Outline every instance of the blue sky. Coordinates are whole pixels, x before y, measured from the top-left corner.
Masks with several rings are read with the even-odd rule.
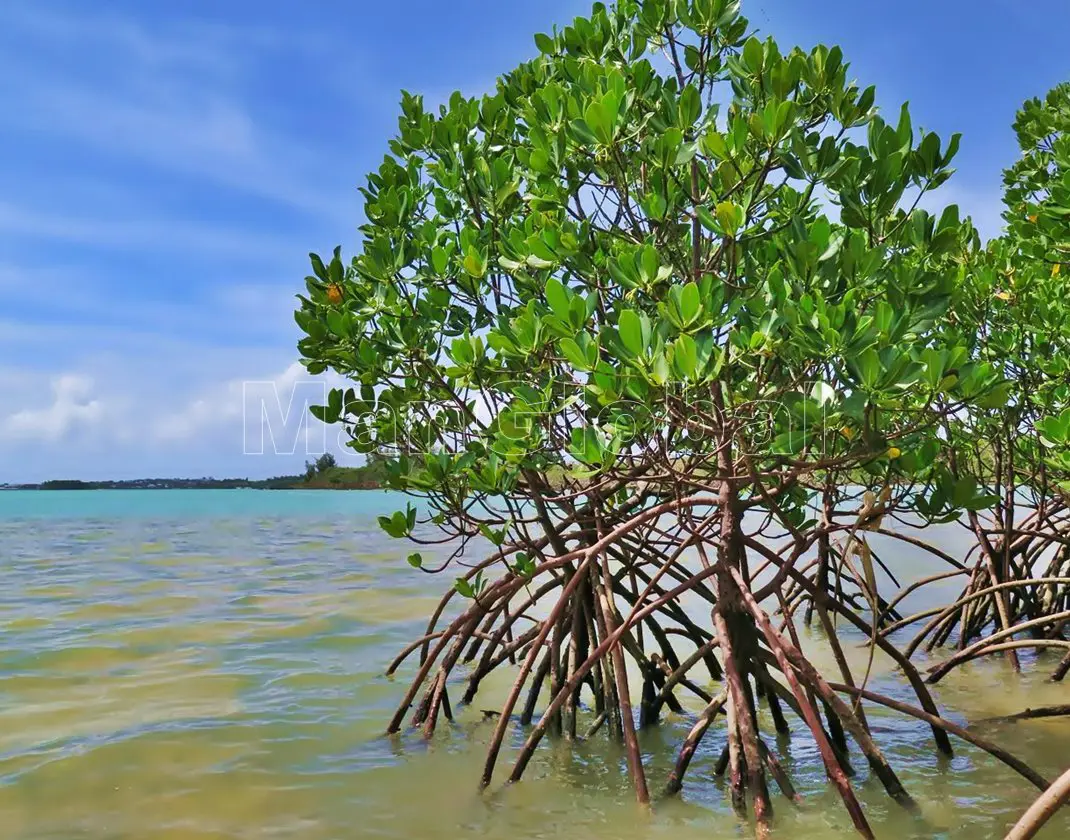
[[[356,187],[381,158],[396,126],[398,91],[404,87],[441,101],[455,88],[472,95],[491,89],[496,76],[534,53],[532,36],[589,9],[587,0],[394,0],[388,3],[187,0],[181,4],[120,0],[85,2],[7,0],[0,4],[0,275],[0,483],[59,477],[101,478],[158,475],[268,475],[291,471],[306,458],[306,440],[280,436],[275,445],[294,454],[246,455],[262,425],[242,411],[277,391],[284,410],[301,377],[296,362],[293,298],[307,272],[307,251],[353,246],[361,212]],[[961,0],[875,4],[844,0],[744,0],[744,11],[758,28],[790,44],[840,43],[860,84],[877,84],[879,104],[894,114],[909,99],[916,123],[941,133],[964,132],[958,174],[941,193],[942,203],[959,203],[989,236],[999,229],[1000,170],[1016,156],[1010,123],[1021,100],[1070,77],[1064,35],[1070,28],[1067,0]],[[323,436],[313,428],[308,445],[317,449]],[[297,402],[311,392],[297,385]]]

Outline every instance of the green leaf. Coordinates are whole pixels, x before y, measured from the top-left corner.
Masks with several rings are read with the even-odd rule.
[[[337,255],[332,260],[328,267],[328,274],[330,282],[334,284],[339,285],[344,281],[344,269],[340,260]]]
[[[698,151],[698,144],[693,142],[681,144],[674,161],[674,166],[682,166],[694,159]]]
[[[930,387],[934,389],[938,388],[944,377],[944,372],[946,368],[947,358],[946,352],[933,348],[928,348],[922,352],[922,359],[925,365],[925,377]]]
[[[1037,429],[1043,437],[1052,443],[1057,444],[1063,444],[1067,443],[1068,431],[1064,423],[1058,417],[1044,417],[1035,424]]]
[[[589,370],[590,366],[588,362],[587,356],[574,339],[570,338],[564,338],[559,341],[559,346],[563,355],[574,367],[580,370]]]
[[[605,450],[604,446],[595,429],[591,427],[586,427],[582,429],[573,429],[571,433],[571,444],[570,453],[582,463],[595,466],[602,463]]]
[[[875,388],[882,374],[882,367],[880,358],[876,351],[871,348],[868,348],[856,358],[856,365],[862,382],[867,388],[871,390]]]
[[[480,523],[479,530],[487,540],[497,547],[499,547],[504,543],[507,531],[505,528],[494,530],[484,523]]]
[[[971,476],[967,476],[954,483],[951,498],[952,503],[957,507],[965,507],[977,494],[977,481]]]
[[[711,212],[706,207],[697,207],[696,213],[702,226],[711,232],[718,233],[722,232],[721,227]]]
[[[349,337],[349,333],[347,329],[345,316],[340,310],[332,309],[327,311],[327,323],[330,330],[335,336],[345,339]]]
[[[590,145],[596,144],[599,140],[585,121],[581,119],[575,119],[570,124],[570,130],[584,143]]]
[[[470,337],[466,331],[463,335],[453,340],[450,350],[450,355],[454,362],[461,367],[465,367],[472,364],[474,360],[474,352]]]
[[[421,569],[423,565],[423,559],[421,553],[413,553],[408,556],[407,561],[412,568]]]
[[[876,307],[874,318],[874,322],[877,328],[881,333],[886,334],[891,330],[895,315],[895,311],[891,305],[885,301],[879,301]]]
[[[335,422],[341,414],[343,410],[343,395],[340,389],[333,389],[328,395],[328,405],[330,410],[331,422]]]
[[[695,340],[689,335],[680,335],[673,345],[673,355],[672,364],[675,371],[681,379],[689,380],[694,379],[698,366],[698,349]]]
[[[653,246],[644,246],[640,252],[640,265],[642,277],[646,284],[653,283],[659,272],[660,264],[658,252]]]
[[[680,97],[680,111],[681,125],[685,128],[689,127],[698,121],[702,111],[702,107],[701,96],[697,88],[692,85],[688,85],[682,91]]]
[[[701,311],[702,305],[699,290],[695,282],[690,282],[683,287],[680,303],[682,315],[686,325],[692,324],[698,317]]]
[[[568,293],[562,283],[557,278],[551,277],[547,281],[545,293],[547,302],[554,314],[565,321],[569,321],[570,305],[570,301]]]
[[[729,201],[725,201],[718,204],[716,208],[716,218],[725,234],[731,237],[736,234],[742,225],[744,220],[744,211],[742,207]]]
[[[654,358],[650,369],[651,377],[654,383],[660,386],[665,384],[670,378],[671,372],[669,363],[665,353],[657,353]]]
[[[467,273],[474,278],[478,279],[484,277],[486,272],[486,260],[473,246],[468,251],[463,262],[463,265]]]
[[[757,38],[752,36],[745,44],[743,50],[743,60],[748,70],[756,74],[762,69],[763,59],[763,48],[761,43]]]
[[[405,538],[410,536],[412,526],[409,522],[409,518],[405,512],[397,511],[389,517],[385,516],[380,516],[376,519],[382,530],[392,537],[398,539]],[[415,510],[409,507],[413,514],[415,514]]]
[[[316,253],[310,253],[309,257],[312,265],[313,271],[317,278],[325,282],[329,280],[327,270],[321,258]]]
[[[646,349],[642,325],[639,315],[632,310],[626,310],[619,315],[618,328],[621,340],[628,351],[634,356],[642,356]]]
[[[904,103],[901,110],[900,120],[896,132],[897,140],[902,148],[907,149],[911,147],[913,139],[913,132],[911,119],[909,111],[909,103]]]
[[[604,145],[611,145],[613,137],[611,121],[610,117],[601,101],[590,102],[584,114],[586,124],[597,140]]]
[[[992,507],[1000,501],[1000,496],[991,494],[984,494],[975,496],[964,503],[963,507],[971,511],[977,511],[986,510]]]
[[[536,570],[536,566],[535,561],[523,552],[517,552],[515,562],[513,566],[513,571],[517,576],[530,579],[534,574]]]
[[[804,450],[806,443],[806,437],[801,430],[790,430],[777,435],[772,442],[772,451],[777,454],[793,456],[800,454]]]
[[[976,403],[979,407],[989,409],[995,409],[1005,407],[1014,386],[1014,382],[1007,381],[997,385],[987,393],[977,399]]]
[[[431,259],[432,263],[432,267],[435,273],[440,276],[446,273],[449,261],[450,253],[444,247],[435,247],[432,251]]]

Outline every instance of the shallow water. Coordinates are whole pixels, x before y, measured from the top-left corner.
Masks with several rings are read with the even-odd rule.
[[[374,517],[404,504],[383,493],[212,491],[103,491],[74,493],[0,492],[0,836],[14,840],[204,840],[220,838],[443,838],[477,833],[492,838],[748,837],[728,807],[723,783],[711,773],[724,732],[712,729],[686,778],[683,796],[643,816],[634,805],[622,754],[600,740],[575,747],[545,743],[521,784],[478,795],[476,785],[490,728],[478,710],[496,707],[510,676],[502,674],[429,745],[412,733],[393,740],[380,736],[411,670],[390,681],[381,675],[393,655],[420,631],[447,580],[422,574],[404,563],[404,550],[380,532]],[[859,795],[879,838],[999,838],[1037,793],[1025,781],[987,755],[958,741],[951,761],[936,759],[928,727],[866,706],[882,747],[922,809],[919,817],[906,816],[866,775],[855,751]],[[938,700],[947,715],[960,722],[1070,700],[1070,687],[1042,683],[1049,668],[1018,678],[998,660],[955,672],[939,685]],[[811,740],[801,733],[776,747],[806,801],[798,810],[776,798],[777,836],[813,840],[856,836],[824,778]],[[1070,721],[1051,720],[978,728],[983,735],[1010,748],[1051,778],[1070,764]],[[671,717],[641,738],[652,789],[660,788],[691,720]],[[885,661],[876,660],[873,689],[907,699],[908,693]],[[1070,837],[1070,817],[1061,816],[1039,836],[1049,840]],[[918,572],[917,560],[901,548],[894,558],[906,576]],[[807,643],[820,663],[829,661],[816,637]],[[852,644],[849,655],[864,670],[866,651]],[[498,779],[508,774],[510,755],[501,756]]]

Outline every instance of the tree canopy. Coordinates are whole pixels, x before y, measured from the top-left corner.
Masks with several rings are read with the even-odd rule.
[[[395,475],[396,486],[428,492],[450,519],[469,519],[472,499],[531,492],[552,466],[583,479],[623,470],[646,476],[657,470],[668,487],[697,479],[711,487],[718,472],[753,474],[783,498],[779,511],[798,524],[801,498],[788,493],[797,476],[828,466],[924,474],[936,460],[936,416],[973,401],[998,406],[1007,395],[996,365],[967,357],[969,328],[942,318],[963,290],[964,252],[976,235],[954,206],[935,216],[917,208],[918,198],[947,179],[958,142],[915,130],[905,105],[895,125],[877,115],[873,88],[857,88],[838,49],[781,52],[775,43],[750,37],[736,2],[618,4],[538,42],[544,55],[503,77],[495,94],[472,100],[456,95],[434,115],[417,96],[404,95],[399,134],[379,171],[368,178],[363,250],[352,262],[316,260],[298,320],[310,335],[300,345],[314,372],[329,366],[362,386],[333,396],[322,417],[353,422],[358,449],[394,444],[404,456]],[[739,454],[722,468],[716,454],[729,439]],[[646,58],[651,40],[669,59]]]

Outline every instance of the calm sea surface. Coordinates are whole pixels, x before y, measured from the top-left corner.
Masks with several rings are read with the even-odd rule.
[[[602,743],[543,745],[522,784],[480,795],[475,787],[489,730],[479,709],[496,708],[511,676],[504,673],[429,744],[412,732],[391,740],[381,734],[412,670],[391,681],[381,675],[393,655],[418,634],[452,575],[435,578],[408,567],[405,548],[381,533],[374,517],[404,506],[404,500],[381,492],[237,491],[0,492],[0,839],[7,840],[161,840],[406,838],[446,840],[472,835],[494,838],[697,838],[749,836],[734,818],[712,766],[723,743],[723,729],[712,730],[690,769],[682,799],[658,805],[650,817],[636,813],[621,754]],[[905,816],[862,771],[859,793],[879,838],[999,838],[1037,793],[1011,771],[960,741],[952,761],[937,760],[927,727],[867,707],[882,747],[921,806],[921,817]],[[939,686],[938,702],[959,723],[1070,699],[1070,687],[1044,684],[1050,666],[1016,678],[998,660],[956,672]],[[855,837],[825,781],[812,742],[801,734],[776,746],[806,800],[800,809],[776,798],[777,836],[800,840]],[[1051,778],[1070,764],[1070,720],[978,726],[978,733],[1009,747]],[[652,789],[660,788],[691,721],[681,715],[642,735]],[[880,658],[871,684],[878,691],[908,698],[901,681]],[[884,556],[906,579],[927,567],[899,545]],[[1070,818],[1062,816],[1040,835],[1048,840],[1070,838]],[[832,667],[818,639],[809,640],[814,658]],[[867,653],[852,642],[849,654],[863,671]],[[948,532],[944,547],[955,550],[956,534]],[[499,778],[507,775],[507,754],[499,762]]]

